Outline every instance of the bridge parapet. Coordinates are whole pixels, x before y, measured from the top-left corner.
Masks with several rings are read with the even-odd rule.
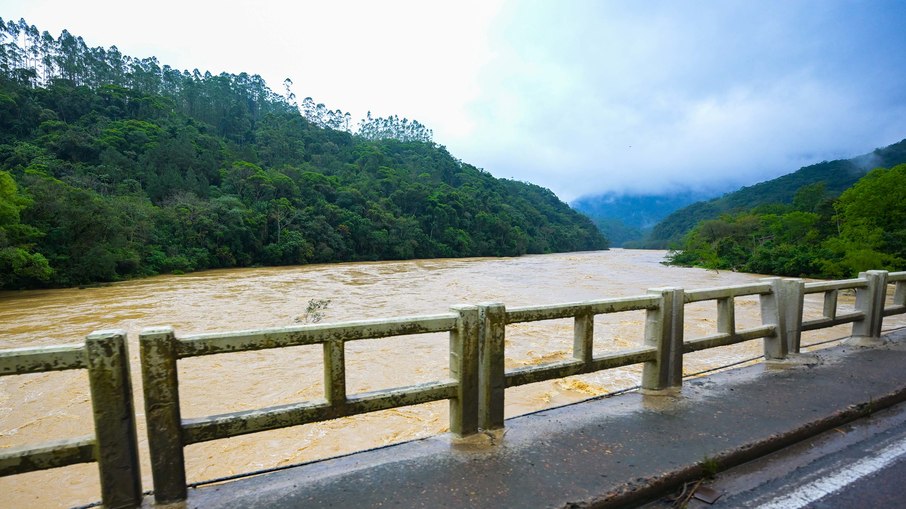
[[[167,503],[182,500],[186,498],[186,481],[183,450],[185,446],[202,442],[445,399],[450,400],[450,430],[460,436],[478,432],[478,308],[474,306],[456,306],[448,314],[429,316],[315,325],[179,337],[169,327],[144,329],[140,337],[146,415],[156,502]],[[180,414],[177,360],[189,357],[317,344],[323,345],[324,383],[324,399],[193,419],[182,419]],[[352,395],[346,394],[345,343],[349,341],[448,331],[450,338],[450,378],[422,384]]]
[[[142,494],[132,389],[125,331],[118,330],[95,331],[80,344],[4,350],[0,352],[0,376],[80,369],[87,369],[89,381],[94,424],[94,435],[64,440],[27,447],[13,448],[0,453],[0,476],[12,475],[82,463],[97,462],[103,502],[107,508],[135,507],[141,504]]]

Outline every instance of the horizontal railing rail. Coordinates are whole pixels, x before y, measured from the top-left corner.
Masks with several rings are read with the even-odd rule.
[[[87,356],[84,343],[79,344],[61,345],[44,347],[11,349],[0,351],[0,376],[80,369],[87,369]]]
[[[594,315],[627,311],[653,309],[659,305],[659,297],[651,296],[637,296],[631,297],[606,299],[583,302],[552,305],[519,307],[506,310],[506,323],[511,324],[554,319],[573,318],[581,315],[590,314]]]
[[[691,290],[684,293],[684,303],[691,303],[711,300],[726,299],[731,299],[737,297],[770,294],[773,290],[770,282],[752,284]]]
[[[769,324],[740,331],[726,332],[721,332],[684,341],[683,346],[683,353],[691,353],[723,346],[728,346],[752,340],[770,337],[776,333],[776,326]]]
[[[124,331],[98,331],[88,336],[82,344],[4,350],[0,352],[0,376],[7,376],[79,369],[87,369],[93,413],[94,431],[93,435],[7,449],[0,454],[0,477],[97,461],[103,505],[109,508],[135,507],[141,504],[142,493],[138,459],[137,440],[126,339]]]
[[[186,496],[184,448],[192,444],[360,414],[441,400],[450,400],[450,428],[453,433],[467,435],[478,431],[478,307],[460,305],[447,314],[331,324],[320,324],[220,334],[202,334],[177,337],[171,327],[145,329],[140,336],[146,415],[149,428],[149,440],[156,501],[162,503],[183,500]],[[190,357],[319,344],[323,346],[324,382],[324,397],[317,400],[182,420],[179,399],[177,360]],[[442,332],[450,334],[450,377],[426,383],[349,395],[346,389],[345,343],[350,341]]]
[[[407,317],[383,320],[353,321],[340,324],[317,324],[283,328],[235,332],[223,334],[205,334],[187,335],[178,339],[177,354],[178,358],[184,358],[223,353],[249,351],[320,344],[332,341],[349,341],[406,335],[441,332],[448,332],[455,329],[459,316],[456,312],[434,316],[416,317]]]
[[[691,290],[666,288],[650,289],[646,295],[550,305],[507,308],[502,302],[453,307],[450,312],[436,315],[179,336],[170,327],[146,328],[139,337],[146,420],[156,503],[184,501],[187,494],[184,449],[188,445],[364,413],[442,400],[450,401],[450,431],[461,436],[504,426],[505,389],[532,383],[642,364],[641,390],[648,394],[673,394],[682,384],[684,354],[763,338],[765,361],[783,361],[800,351],[801,332],[851,323],[853,340],[878,340],[884,317],[906,312],[906,272],[868,271],[854,279],[807,283],[798,279],[769,278],[753,284]],[[99,331],[88,336],[84,344],[0,351],[0,376],[79,369],[88,369],[95,430],[95,435],[6,450],[0,454],[0,476],[94,461],[98,462],[104,506],[135,507],[142,503],[126,337],[122,331]],[[183,419],[180,401],[177,361],[194,357],[321,344],[324,390],[322,398],[270,407]],[[430,382],[354,394],[347,394],[345,350],[346,342],[433,333],[449,333],[449,373]],[[569,359],[509,369],[505,367],[507,327],[517,324],[562,319],[572,320],[573,344]],[[598,355],[594,351],[595,317],[599,315],[645,311],[644,337],[640,345]],[[716,333],[688,339],[684,337],[685,305],[710,301],[717,305]],[[739,330],[736,321],[736,298],[758,297],[762,325]],[[823,294],[822,318],[803,320],[805,295]],[[840,314],[837,308],[840,291],[855,291],[854,311]],[[891,306],[886,304],[889,285],[894,287]]]

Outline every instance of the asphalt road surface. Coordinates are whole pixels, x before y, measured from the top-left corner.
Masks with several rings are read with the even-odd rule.
[[[677,492],[668,497],[647,505],[647,509],[682,507],[682,502],[688,500],[687,509],[717,508],[810,509],[906,508],[906,404],[900,404],[757,460],[736,467],[700,484],[695,495],[689,498],[696,485],[690,482],[684,493]],[[712,504],[699,500],[719,497]]]

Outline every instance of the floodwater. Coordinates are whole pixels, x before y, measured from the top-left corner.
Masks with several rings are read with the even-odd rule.
[[[765,276],[663,266],[664,251],[613,250],[609,251],[498,258],[401,261],[207,271],[179,276],[163,276],[94,288],[0,293],[0,349],[81,342],[94,329],[123,329],[128,331],[144,488],[151,488],[136,337],[143,327],[172,325],[178,335],[294,325],[318,319],[305,310],[311,301],[327,301],[321,323],[444,313],[453,305],[500,301],[510,307],[551,304],[644,294],[648,288],[672,286],[690,289],[751,283]],[[189,446],[185,451],[189,483],[240,473],[314,460],[448,431],[447,402],[438,402]],[[279,350],[216,355],[179,361],[179,373],[182,416],[190,418],[316,399],[323,396],[322,349],[317,345]],[[84,371],[0,377],[0,449],[92,434],[89,389]],[[350,342],[346,348],[347,392],[354,393],[444,379],[447,375],[448,343],[444,334]],[[68,507],[100,499],[95,463],[0,478],[0,507]],[[577,401],[640,383],[641,366],[635,366],[507,390],[507,417]],[[571,356],[572,320],[559,320],[530,324],[517,324],[507,327],[506,368],[554,361]],[[597,316],[595,327],[595,355],[639,345],[643,339],[644,311]],[[761,340],[687,355],[684,370],[688,374],[761,355]],[[686,306],[686,339],[716,333],[716,306],[711,302]],[[737,329],[761,325],[757,298],[737,299]],[[804,334],[803,344],[847,335],[848,326]],[[821,316],[821,301],[807,298],[807,317]],[[840,312],[852,308],[852,298],[844,295],[840,301]],[[885,329],[898,324],[888,318]]]

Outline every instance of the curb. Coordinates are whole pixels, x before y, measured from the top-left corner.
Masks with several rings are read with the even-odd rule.
[[[728,450],[713,456],[720,472],[764,456],[858,419],[870,416],[873,412],[906,402],[906,385],[897,390],[886,394],[882,397],[858,404],[851,405],[829,416],[784,433],[774,435],[737,448]],[[700,463],[694,463],[655,477],[637,479],[633,482],[623,484],[597,498],[581,502],[571,502],[564,505],[563,509],[624,509],[650,502],[676,489],[684,483],[705,477],[707,473]]]

